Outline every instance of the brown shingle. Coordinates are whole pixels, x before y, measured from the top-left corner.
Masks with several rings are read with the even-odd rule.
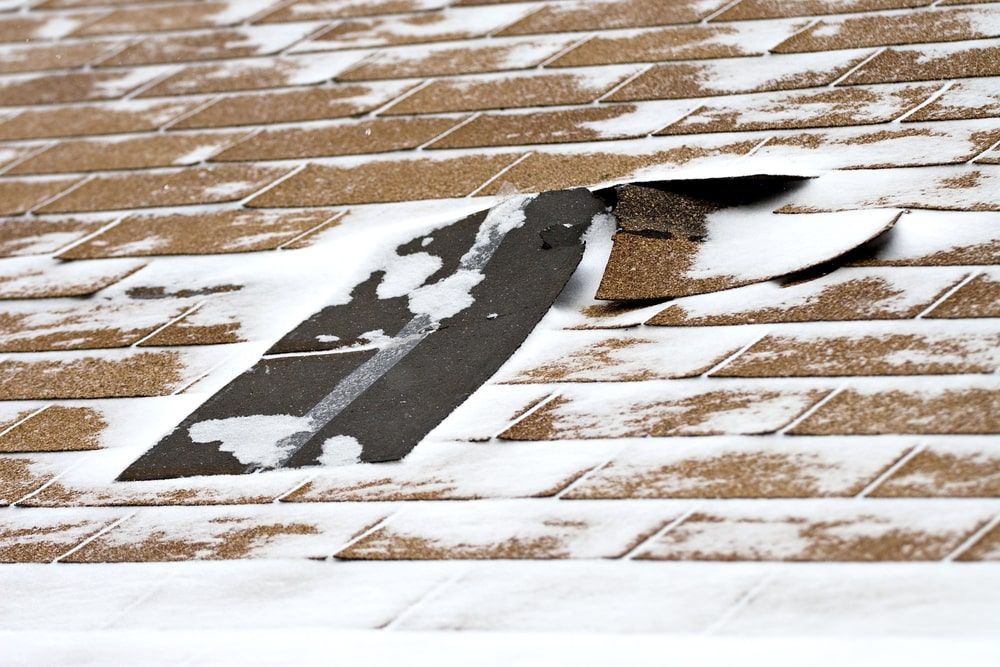
[[[983,447],[980,443],[960,440],[955,442],[932,444],[905,463],[872,492],[873,497],[1000,497],[1000,452]]]
[[[333,211],[276,212],[237,210],[188,215],[142,216],[129,216],[113,227],[62,254],[61,259],[81,259],[136,256],[209,254],[256,251],[273,249],[335,216]]]
[[[664,135],[699,133],[862,125],[887,122],[895,119],[927,98],[937,89],[934,85],[889,89],[842,88],[790,93],[766,93],[740,100],[722,100],[702,106],[693,113],[659,132]]]
[[[92,450],[101,448],[101,435],[107,425],[100,411],[87,407],[71,407],[55,405],[49,406],[0,436],[0,452],[51,452]]]
[[[498,34],[509,35],[599,30],[693,23],[710,14],[723,4],[724,0],[706,3],[702,0],[683,0],[665,3],[661,0],[606,0],[586,4],[544,5],[538,10]]]
[[[278,90],[261,93],[229,96],[221,98],[175,124],[173,128],[193,128],[218,127],[328,119],[357,115],[373,110],[412,85],[377,88],[360,84],[353,84],[310,89],[283,91]]]
[[[45,258],[25,258],[16,260],[9,260],[0,265],[0,299],[26,299],[83,296],[90,295],[138,271],[145,265],[129,260],[117,260],[113,262],[91,263],[85,266],[73,266]]]
[[[53,516],[49,514],[37,512],[20,512],[16,515],[9,515],[0,520],[0,563],[47,563],[51,562],[108,526],[118,517],[102,514],[103,518],[98,518],[75,512],[69,516],[63,515]]]
[[[635,105],[626,104],[596,107],[587,107],[553,111],[542,111],[526,113],[490,114],[481,115],[431,144],[428,148],[437,149],[594,141],[642,136],[657,127],[650,127],[638,119],[633,124],[623,123],[615,125],[614,121],[633,115],[637,110]],[[664,120],[655,121],[656,126],[662,125]],[[608,123],[603,129],[601,123]]]
[[[648,321],[650,325],[679,326],[711,326],[759,323],[860,320],[907,319],[917,316],[966,276],[960,271],[917,270],[913,272],[889,271],[882,269],[841,269],[833,273],[813,280],[786,284],[776,281],[743,287],[728,293],[709,294],[677,300]]]
[[[24,46],[11,47],[0,50],[0,73],[15,73],[80,67],[90,63],[106,53],[117,49],[120,45],[114,42],[79,42],[64,44],[31,44]]]
[[[899,433],[906,434],[1000,434],[1000,392],[994,389],[980,388],[951,389],[943,387],[925,391],[903,390],[863,391],[852,389],[837,394],[789,432],[796,435],[869,435]]]
[[[895,82],[918,81],[971,77],[1000,76],[1000,46],[985,45],[943,44],[931,46],[891,48],[883,51],[844,80],[843,85]]]
[[[732,21],[774,18],[874,11],[888,9],[919,7],[931,4],[934,0],[742,0],[715,18],[714,21]]]
[[[818,87],[830,84],[862,60],[866,55],[853,53],[836,54],[825,53],[821,56],[771,57],[760,57],[655,65],[608,97],[607,101],[631,101],[661,99],[673,99]]]
[[[793,36],[773,49],[775,53],[787,53],[834,50],[875,46],[968,40],[992,37],[998,35],[998,24],[987,11],[976,9],[960,10],[932,10],[890,15],[878,14],[853,17],[836,20],[824,20]]]
[[[931,311],[927,316],[931,318],[967,318],[1000,317],[1000,281],[990,274],[984,274],[975,277],[968,283],[960,288]]]
[[[210,134],[172,134],[108,140],[63,141],[19,164],[7,173],[13,174],[34,174],[65,173],[191,165],[206,159],[242,137],[244,133],[223,132]]]
[[[21,106],[43,104],[50,104],[114,99],[148,82],[157,75],[161,74],[160,70],[132,71],[95,71],[32,75],[23,75],[0,82],[0,103],[6,106]]]
[[[686,446],[680,443],[665,447],[639,443],[630,446],[605,466],[588,475],[560,497],[571,499],[694,498],[798,498],[855,496],[908,449],[900,444],[880,446],[873,442],[853,443],[842,440],[818,445],[807,443],[744,440],[718,444],[698,443]]]
[[[96,17],[92,14],[73,14],[62,13],[50,15],[24,15],[4,16],[0,17],[0,42],[30,42],[35,40],[52,39],[57,39],[66,35],[86,21]]]
[[[515,19],[516,15],[509,11],[491,12],[451,13],[441,11],[433,11],[401,16],[385,16],[373,18],[358,18],[339,22],[312,40],[304,49],[319,48],[328,49],[361,48],[388,45],[400,45],[471,39],[483,36]]]
[[[30,458],[5,456],[0,458],[0,506],[4,506],[12,503],[31,493],[53,479],[58,471],[54,471],[42,466],[34,465],[35,461]]]
[[[80,180],[79,178],[62,178],[39,181],[35,180],[29,181],[7,180],[0,181],[0,215],[17,215],[30,210],[35,206],[61,192]]]
[[[827,511],[761,510],[758,514],[752,510],[721,512],[698,512],[642,550],[636,557],[643,560],[788,561],[928,561],[943,559],[985,520],[980,514],[965,515],[954,509],[945,516],[936,517],[881,509],[868,505],[868,510],[828,507]]]
[[[346,122],[323,127],[282,129],[262,132],[226,150],[214,157],[212,161],[247,161],[363,154],[385,152],[417,148],[462,121],[462,118],[415,118],[379,119],[362,122]]]
[[[361,81],[375,79],[391,79],[450,75],[524,69],[534,67],[557,53],[571,42],[568,38],[548,39],[511,40],[474,46],[457,46],[403,47],[389,51],[385,51],[338,75],[337,79],[343,81]]]
[[[0,139],[13,140],[80,135],[99,135],[154,130],[171,119],[196,106],[197,102],[185,101],[157,102],[129,101],[100,105],[84,105],[72,107],[27,110],[0,124]]]
[[[561,153],[533,153],[507,171],[483,190],[482,194],[496,194],[509,187],[522,192],[541,192],[547,190],[594,185],[628,178],[646,168],[661,165],[682,165],[706,158],[730,155],[737,156],[750,151],[757,142],[745,141],[711,145],[691,145],[679,146],[657,151]]]
[[[411,12],[438,8],[446,4],[445,0],[300,0],[280,7],[275,11],[261,18],[258,22],[268,23],[351,17],[384,14]]]
[[[588,40],[555,60],[550,66],[563,67],[619,63],[720,58],[763,54],[804,24],[754,25],[750,30],[738,24],[724,25],[689,26],[638,31],[627,35],[602,37],[598,36]]]
[[[128,7],[117,9],[77,30],[74,35],[128,34],[149,32],[203,28],[234,24],[255,13],[253,3],[247,3],[248,10],[238,11],[241,3],[217,2],[189,2],[145,7]]]
[[[590,103],[626,77],[630,71],[609,67],[607,72],[588,74],[552,73],[509,74],[477,78],[445,79],[436,80],[383,111],[382,115],[411,114],[543,106],[551,106]]]
[[[255,207],[325,206],[457,197],[465,197],[517,158],[513,155],[473,155],[464,157],[441,160],[416,159],[412,160],[377,161],[350,167],[310,165],[274,188],[250,201],[248,205]]]
[[[6,219],[0,222],[0,257],[23,256],[51,253],[71,243],[96,230],[103,225],[103,221],[82,220],[70,218],[61,219],[39,218]]]
[[[7,356],[0,360],[0,400],[66,399],[81,398],[101,398],[168,395],[183,386],[188,375],[183,358],[178,351],[146,351],[112,356],[67,356],[55,353]]]
[[[1000,527],[993,527],[956,560],[963,561],[1000,561]]]
[[[287,168],[265,168],[253,166],[227,165],[151,174],[147,173],[97,177],[75,190],[43,207],[45,213],[110,210],[223,202],[242,199],[289,171]]]
[[[1000,363],[1000,334],[916,334],[883,332],[871,335],[839,336],[806,335],[796,336],[768,335],[712,375],[720,377],[848,376],[881,375],[926,375],[972,373],[992,373]]]
[[[498,437],[510,440],[558,440],[573,439],[715,435],[771,433],[781,428],[822,398],[828,392],[824,390],[782,390],[757,388],[701,390],[653,390],[625,385],[620,389],[606,391],[600,402],[592,397],[571,398],[565,393],[519,421]]]
[[[165,304],[146,301],[104,302],[95,303],[60,303],[51,305],[17,304],[0,310],[0,352],[14,352],[125,347],[138,341],[172,318],[181,315],[185,307],[174,303]]]
[[[259,29],[216,30],[209,32],[146,37],[98,63],[100,67],[118,67],[245,57],[263,55],[280,51],[298,39],[299,35],[291,33],[286,35],[274,34],[259,34]]]

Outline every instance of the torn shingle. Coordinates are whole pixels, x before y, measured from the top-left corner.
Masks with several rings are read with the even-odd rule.
[[[891,226],[898,215],[891,211],[856,211],[838,216],[807,219],[772,215],[771,210],[782,200],[783,192],[801,185],[801,179],[773,177],[749,177],[741,179],[680,182],[655,187],[624,186],[618,190],[618,203],[614,210],[620,226],[596,298],[611,300],[635,300],[684,296],[722,290],[762,281],[827,262],[874,238]],[[770,248],[785,247],[785,253],[771,253]]]
[[[347,351],[334,354],[267,358],[214,396],[165,439],[122,474],[122,479],[148,479],[189,475],[245,472],[260,468],[396,460],[406,455],[418,442],[493,373],[521,343],[561,291],[584,252],[581,238],[595,216],[604,212],[604,203],[583,189],[512,200],[491,212],[477,214],[397,248],[397,263],[410,256],[430,266],[414,289],[396,294],[398,287],[386,280],[394,265],[376,271],[355,289],[348,304],[329,307],[313,316],[272,348],[272,353],[344,347]],[[256,429],[260,439],[244,443],[233,440],[243,427]],[[393,421],[382,417],[388,410],[402,417]],[[302,373],[312,373],[316,380],[303,384]],[[349,351],[360,342],[362,351]]]

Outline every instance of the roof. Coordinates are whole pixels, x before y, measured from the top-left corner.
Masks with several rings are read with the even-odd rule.
[[[1000,101],[1000,10],[995,3],[954,0],[210,0],[0,0],[0,591],[0,631],[279,630],[308,623],[336,629],[596,632],[743,637],[996,638],[1000,613]]]

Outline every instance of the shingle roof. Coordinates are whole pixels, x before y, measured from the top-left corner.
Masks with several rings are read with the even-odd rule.
[[[0,0],[0,563],[0,631],[286,626],[307,612],[331,627],[815,635],[998,636],[1000,538],[1000,10],[994,2],[910,0],[285,0],[178,2],[170,0]],[[589,187],[612,214],[594,217],[580,263],[564,290],[544,261],[506,278],[500,318],[519,295],[546,314],[505,364],[399,462],[357,463],[342,449],[330,464],[237,475],[175,452],[169,474],[119,477],[233,378],[253,367],[256,386],[283,386],[275,402],[320,393],[380,349],[380,336],[398,337],[411,311],[392,311],[473,245],[433,255],[442,244],[472,243],[457,221],[525,194]],[[446,388],[492,368],[485,352],[442,370],[422,365],[427,394]],[[388,428],[420,419],[409,406],[371,400],[355,422]],[[230,454],[261,434],[262,422],[240,422]],[[262,413],[254,388],[240,418]],[[232,618],[211,615],[223,603]]]

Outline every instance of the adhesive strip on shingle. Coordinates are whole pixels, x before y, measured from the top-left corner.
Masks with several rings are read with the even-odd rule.
[[[598,299],[633,300],[686,296],[728,289],[781,276],[827,262],[878,236],[893,224],[899,212],[882,210],[857,211],[806,218],[776,215],[771,212],[783,199],[783,194],[800,183],[802,179],[773,176],[756,176],[741,178],[678,182],[653,187],[626,185],[617,190],[618,202],[614,210],[620,227],[597,295]]]
[[[594,217],[605,212],[604,202],[584,190],[545,193],[532,199],[518,198],[397,247],[396,263],[376,271],[355,289],[350,304],[323,309],[272,347],[271,354],[342,349],[338,354],[268,356],[201,406],[162,441],[121,474],[123,481],[209,474],[234,474],[281,467],[399,460],[503,364],[549,308],[579,263],[583,250],[583,236]]]

